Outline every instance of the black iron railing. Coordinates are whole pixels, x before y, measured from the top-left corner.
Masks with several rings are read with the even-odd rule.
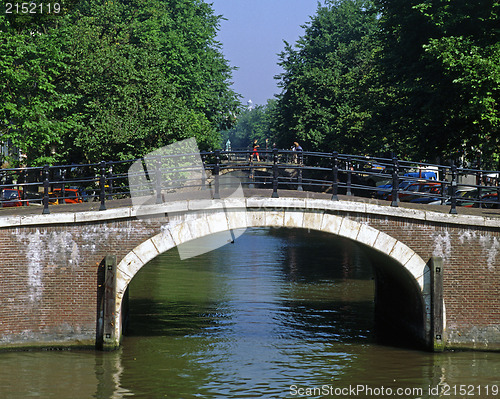
[[[153,165],[148,165],[143,159],[135,160],[37,167],[4,169],[0,170],[1,207],[42,206],[42,214],[48,214],[53,205],[94,201],[100,201],[100,210],[105,210],[107,201],[138,195],[154,195],[157,203],[163,202],[164,193],[179,190],[210,188],[214,198],[219,198],[226,180],[220,177],[227,174],[235,175],[243,187],[272,189],[271,197],[278,197],[281,189],[330,193],[332,201],[337,201],[341,195],[367,197],[390,201],[390,205],[396,207],[402,202],[449,205],[451,213],[457,213],[458,206],[500,208],[499,171],[459,168],[454,165],[440,165],[393,159],[333,153],[308,152],[274,149],[259,151],[259,161],[252,157],[252,150],[202,152],[198,154],[180,154],[155,157]],[[130,166],[142,162],[144,168],[131,172]],[[185,161],[194,157],[200,160],[199,164]],[[137,177],[142,183],[131,184]]]

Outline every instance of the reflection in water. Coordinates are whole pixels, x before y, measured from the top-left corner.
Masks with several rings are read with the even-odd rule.
[[[256,229],[249,231],[234,243],[202,256],[181,261],[175,250],[168,252],[144,267],[130,285],[130,324],[120,350],[108,353],[88,351],[0,353],[0,393],[2,398],[120,398],[127,397],[150,398],[288,398],[295,397],[289,386],[316,388],[326,385],[337,388],[360,384],[371,387],[422,388],[422,395],[401,397],[437,398],[427,391],[439,384],[499,384],[500,358],[499,353],[469,352],[434,354],[378,345],[373,338],[373,283],[370,261],[356,244],[316,233],[291,230]],[[462,397],[451,394],[447,398]]]

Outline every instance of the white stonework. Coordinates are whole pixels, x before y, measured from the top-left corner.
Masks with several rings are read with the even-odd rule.
[[[379,231],[370,226],[365,224],[361,224],[361,226],[357,238],[356,236],[356,241],[360,242],[369,246],[373,247],[379,233]]]
[[[158,249],[157,249],[152,240],[151,238],[140,245],[136,247],[133,251],[141,261],[144,265],[145,264],[154,258],[159,255]]]
[[[304,213],[303,226],[303,228],[307,229],[316,230],[321,230],[322,221],[324,213],[323,211],[318,211],[315,210]]]
[[[286,210],[285,213],[284,218],[284,222],[283,226],[285,227],[292,228],[297,228],[297,227],[301,228],[303,225],[304,216],[304,212],[299,210]]]
[[[412,250],[406,245],[398,241],[394,246],[392,250],[389,254],[392,257],[397,260],[404,265],[406,264],[415,253],[413,250]]]
[[[172,248],[175,247],[175,243],[168,229],[164,229],[161,233],[151,238],[152,243],[154,244],[159,254],[163,253]]]
[[[361,224],[350,219],[346,217],[344,217],[339,231],[339,235],[348,238],[355,240],[358,235],[359,232],[361,227]]]
[[[322,221],[321,230],[322,231],[328,232],[333,234],[338,235],[343,221],[343,218],[341,217],[329,214],[325,214]]]
[[[380,232],[377,237],[373,246],[373,248],[378,250],[383,253],[390,254],[394,247],[397,241],[397,240],[383,232]]]

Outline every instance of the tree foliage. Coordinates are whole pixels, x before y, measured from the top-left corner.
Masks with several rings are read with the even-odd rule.
[[[404,1],[400,0],[378,0],[378,4],[382,11],[381,30],[382,55],[380,64],[385,86],[393,95],[383,110],[385,114],[392,115],[389,130],[403,138],[407,151],[424,158],[447,157],[457,154],[472,157],[481,149],[498,141],[498,92],[499,82],[498,78],[499,2],[494,0],[480,0],[476,2],[461,0]]]
[[[295,49],[287,43],[280,57],[284,72],[279,76],[283,90],[279,98],[277,109],[277,116],[274,126],[277,131],[279,145],[285,146],[294,141],[304,142],[303,147],[312,150],[323,150],[353,151],[367,138],[364,134],[370,115],[367,111],[367,82],[373,68],[373,59],[377,47],[373,36],[377,25],[376,13],[369,1],[350,0],[341,2],[330,2],[326,5],[318,7],[317,13],[306,28],[305,36],[299,39]]]
[[[138,157],[156,148],[187,137],[196,137],[202,148],[214,147],[220,144],[219,129],[228,123],[230,114],[238,104],[236,95],[229,87],[231,68],[223,57],[215,37],[220,17],[214,15],[209,5],[199,0],[81,0],[57,19],[30,21],[1,19],[0,46],[2,69],[1,75],[2,95],[0,112],[3,120],[2,139],[9,139],[28,156],[28,163],[97,161],[101,159],[121,159]]]
[[[262,148],[266,148],[266,142],[268,148],[271,148],[275,139],[275,135],[271,125],[277,100],[268,100],[266,106],[258,105],[252,109],[247,108],[242,110],[237,117],[235,124],[232,128],[223,132],[223,142],[230,140],[232,149],[239,149],[251,147],[255,139]]]
[[[498,0],[376,0],[372,2],[359,0],[333,0],[320,7],[306,27],[305,35],[293,47],[286,43],[280,60],[285,72],[279,77],[282,88],[277,108],[277,117],[274,124],[281,143],[296,138],[309,143],[309,149],[333,150],[356,153],[393,151],[402,156],[431,160],[463,157],[473,159],[479,154],[490,161],[498,159],[500,134],[499,81],[500,71],[500,5]]]

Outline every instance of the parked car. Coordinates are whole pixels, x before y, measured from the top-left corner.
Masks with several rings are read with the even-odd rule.
[[[434,201],[436,196],[440,195],[441,183],[434,182],[436,183],[422,181],[424,182],[411,182],[407,185],[403,187],[400,186],[398,194],[399,200],[403,202],[426,203]],[[389,193],[387,197],[388,200],[392,200],[392,193]],[[434,196],[429,195],[431,192]]]
[[[456,205],[466,207],[479,207],[479,192],[477,188],[471,187],[465,187],[456,191]],[[498,207],[497,200],[497,195],[496,188],[481,188],[481,200],[487,201],[485,202],[487,203],[482,205],[485,207],[494,208]],[[446,205],[451,205],[451,197],[448,197],[445,202]],[[437,201],[431,202],[431,204],[441,204],[441,200]]]
[[[1,206],[4,207],[18,207],[23,206],[24,203],[26,206],[30,205],[28,201],[23,202],[22,199],[22,193],[20,190],[14,189],[3,189],[1,193],[0,198]]]
[[[500,203],[498,197],[498,192],[490,192],[482,196],[482,201],[484,201],[481,206],[485,208],[496,209],[500,208]]]
[[[391,184],[387,184],[378,186],[377,188],[378,190],[376,194],[377,198],[384,199],[392,199],[392,182]],[[399,192],[400,191],[405,190],[409,185],[413,183],[413,181],[401,181],[398,187]]]
[[[64,193],[64,199],[63,197],[63,193],[61,188],[57,188],[49,193],[49,204],[74,203],[82,203],[83,199],[78,189],[69,188],[65,188]]]

